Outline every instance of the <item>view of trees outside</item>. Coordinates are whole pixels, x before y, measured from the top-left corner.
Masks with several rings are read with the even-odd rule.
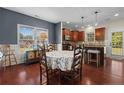
[[[19,42],[20,52],[22,53],[29,50],[36,49],[37,48],[37,44],[42,44],[43,42],[44,41],[47,45],[48,43],[48,30],[46,29],[32,27],[24,26],[20,26],[19,31]]]
[[[31,35],[26,35],[26,36],[21,33],[19,33],[20,35],[20,39],[25,39],[30,40],[28,39],[33,39]]]
[[[122,49],[123,41],[123,33],[121,32],[113,32],[112,35],[112,54],[118,55],[122,55],[123,51]]]
[[[119,48],[117,47],[122,48],[122,40],[123,42],[122,38],[123,40],[122,36],[122,32],[116,32],[112,33],[112,44],[113,48]]]

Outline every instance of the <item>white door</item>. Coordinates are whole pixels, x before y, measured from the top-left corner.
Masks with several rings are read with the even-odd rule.
[[[112,32],[111,35],[111,52],[112,56],[120,56],[120,57],[124,55],[124,40],[123,35],[124,37],[124,32]]]

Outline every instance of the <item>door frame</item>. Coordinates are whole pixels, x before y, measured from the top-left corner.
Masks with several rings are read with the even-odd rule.
[[[124,55],[124,30],[114,30],[116,31],[111,31],[111,36],[110,34],[111,38],[110,36],[110,43],[111,41],[110,46],[111,52],[111,56],[118,57],[123,57]],[[122,41],[123,39],[122,43],[123,41],[122,46],[122,51],[123,49],[122,55],[116,55],[112,54],[112,33],[114,33],[115,32],[122,32]]]

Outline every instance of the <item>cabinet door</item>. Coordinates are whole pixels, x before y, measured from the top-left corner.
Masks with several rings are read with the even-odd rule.
[[[77,40],[78,42],[78,31],[73,31],[72,34],[72,41],[76,42]]]
[[[63,28],[63,40],[66,40],[66,37],[70,37],[70,30],[65,28]]]
[[[98,41],[104,41],[105,37],[105,28],[104,27],[102,28],[95,29],[95,40]]]
[[[84,41],[84,31],[80,32],[78,32],[78,41]]]

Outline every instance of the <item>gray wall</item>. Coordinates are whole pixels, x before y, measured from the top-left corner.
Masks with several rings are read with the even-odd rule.
[[[60,22],[56,24],[55,27],[55,42],[58,44],[62,43],[61,42],[61,22]]]
[[[52,23],[42,20],[38,20],[40,19],[35,18],[25,15],[15,12],[7,10],[7,9],[0,8],[0,44],[17,44],[17,24],[22,24],[32,26],[43,28],[45,28],[49,30],[49,41],[53,43],[56,42],[55,31],[55,25],[56,24]]]

